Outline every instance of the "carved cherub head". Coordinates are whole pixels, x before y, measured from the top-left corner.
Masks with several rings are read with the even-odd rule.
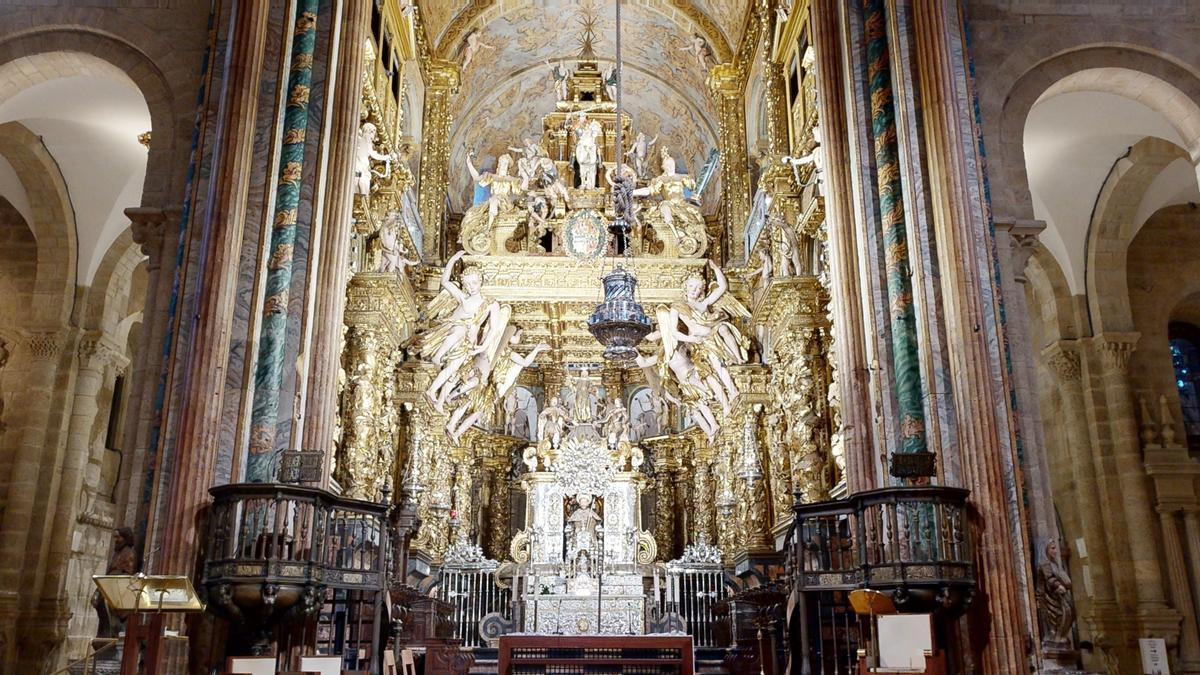
[[[705,285],[704,279],[697,275],[692,275],[687,278],[684,285],[685,295],[690,300],[695,300],[700,298],[704,289]]]
[[[463,271],[461,275],[461,279],[464,290],[470,294],[478,293],[481,288],[483,283],[482,274],[479,268],[474,266],[468,266]]]

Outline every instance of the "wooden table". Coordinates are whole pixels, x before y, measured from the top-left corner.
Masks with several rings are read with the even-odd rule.
[[[575,673],[594,672],[617,673],[647,673],[656,665],[655,673],[674,673],[680,675],[694,675],[694,659],[692,638],[688,635],[623,636],[619,635],[572,636],[552,635],[512,635],[501,637],[499,643],[499,675],[511,675],[518,670],[522,673],[554,672]],[[595,666],[604,666],[602,671]]]

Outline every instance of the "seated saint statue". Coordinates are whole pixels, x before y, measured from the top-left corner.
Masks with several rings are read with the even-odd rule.
[[[575,498],[577,507],[567,520],[571,528],[571,536],[568,544],[568,553],[571,561],[575,562],[581,552],[588,552],[590,557],[596,552],[597,538],[597,526],[601,523],[601,518],[592,507],[592,495],[578,494]]]
[[[660,149],[661,173],[650,181],[649,185],[633,192],[634,197],[658,197],[657,211],[663,224],[673,235],[680,255],[684,257],[699,257],[707,249],[708,241],[704,219],[699,207],[686,198],[685,190],[695,190],[695,182],[689,175],[676,173],[676,163],[666,147]]]
[[[475,166],[473,161],[475,154],[473,150],[467,156],[467,168],[478,187],[489,188],[490,194],[485,202],[469,209],[464,216],[461,227],[460,242],[467,251],[476,254],[486,254],[490,252],[491,239],[497,217],[501,214],[514,210],[517,199],[521,193],[521,179],[511,174],[512,158],[509,154],[503,154],[498,158],[495,172],[480,172]]]

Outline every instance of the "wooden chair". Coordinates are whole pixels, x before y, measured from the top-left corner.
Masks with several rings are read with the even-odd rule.
[[[417,675],[417,673],[414,656],[411,649],[405,648],[400,651],[401,670],[400,675]]]

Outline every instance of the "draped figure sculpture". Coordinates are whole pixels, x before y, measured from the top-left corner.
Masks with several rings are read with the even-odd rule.
[[[499,155],[495,172],[481,172],[474,166],[475,150],[470,150],[467,157],[467,168],[477,186],[486,188],[490,191],[486,201],[469,209],[464,216],[461,228],[460,242],[467,251],[478,254],[488,254],[496,219],[501,214],[514,210],[517,199],[521,193],[521,178],[511,175],[512,157],[507,154]]]
[[[461,402],[450,415],[446,424],[447,433],[456,446],[462,435],[484,415],[493,410],[497,401],[502,400],[512,388],[522,370],[530,366],[540,353],[550,348],[544,343],[539,343],[526,355],[521,355],[515,350],[521,339],[521,331],[513,325],[506,325],[496,340],[490,338],[472,350],[474,357],[473,363],[452,396]]]
[[[649,185],[633,192],[634,197],[650,197],[658,199],[657,210],[663,225],[674,235],[679,253],[683,257],[699,257],[707,248],[708,242],[704,219],[699,207],[687,199],[686,192],[695,189],[695,182],[689,175],[676,173],[676,163],[667,148],[660,148],[660,163],[661,173],[650,181]]]
[[[597,170],[600,160],[598,140],[603,133],[603,128],[599,121],[589,119],[582,111],[573,119],[572,128],[576,138],[574,149],[574,157],[579,173],[579,189],[593,189],[597,187]]]

